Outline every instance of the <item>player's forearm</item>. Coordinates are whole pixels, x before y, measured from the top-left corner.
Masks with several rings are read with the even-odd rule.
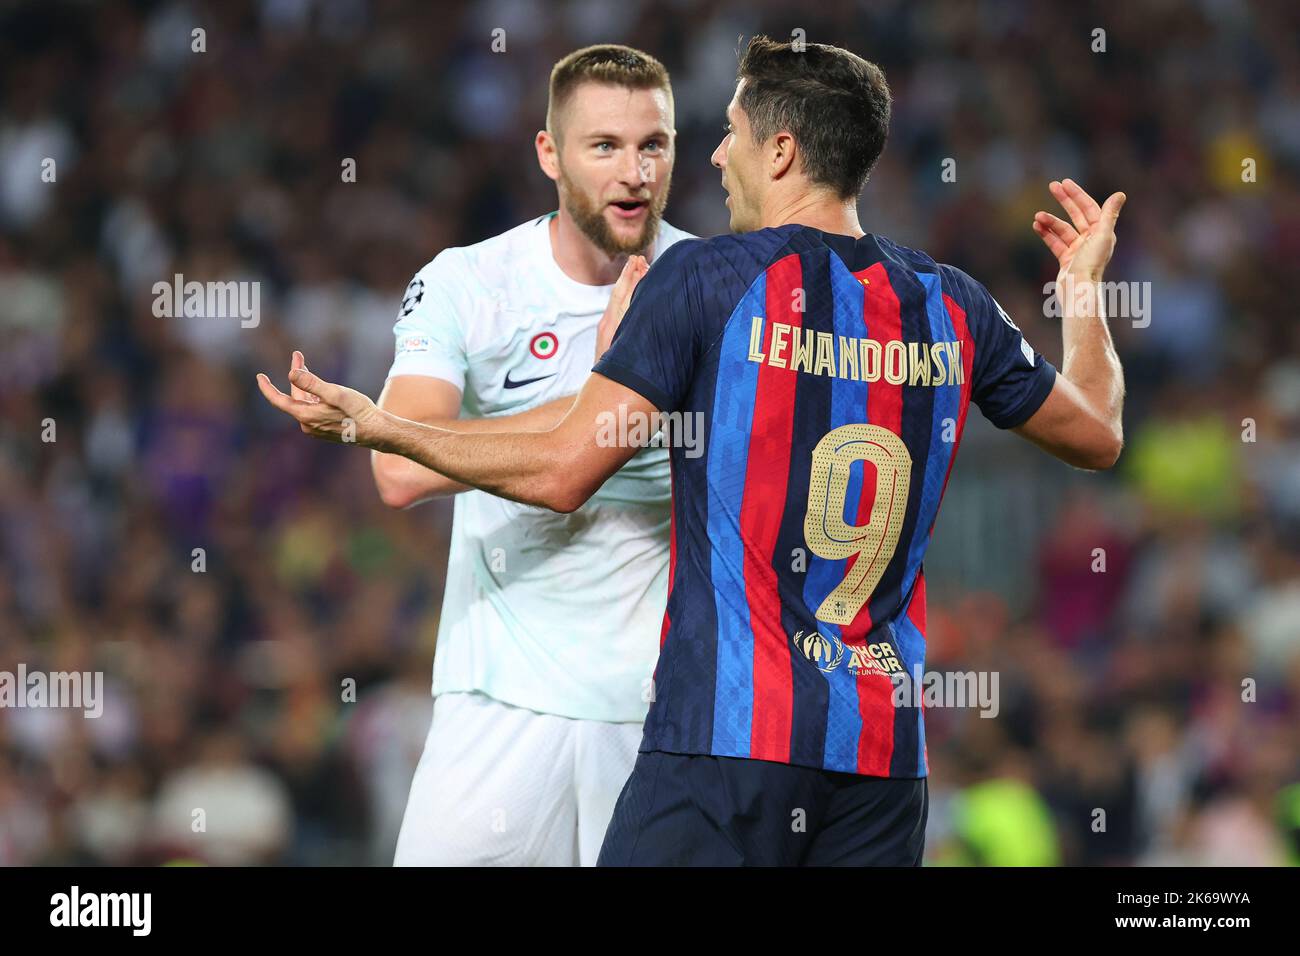
[[[1062,308],[1063,361],[1060,371],[1085,397],[1101,425],[1122,442],[1122,412],[1125,389],[1122,365],[1116,352],[1102,304],[1099,281],[1076,279],[1058,285]]]
[[[383,435],[372,447],[381,453],[399,455],[450,480],[512,500],[560,511],[571,511],[577,506],[564,487],[562,457],[551,441],[549,432],[500,432],[482,431],[471,433],[418,423],[386,413]]]
[[[372,454],[372,471],[382,500],[392,508],[409,508],[435,498],[450,496],[469,490],[471,486],[454,480],[401,455],[376,453]],[[478,419],[450,419],[429,421],[429,425],[458,433],[477,434],[548,430],[554,427],[572,406],[575,396],[566,396],[529,410],[512,415]]]

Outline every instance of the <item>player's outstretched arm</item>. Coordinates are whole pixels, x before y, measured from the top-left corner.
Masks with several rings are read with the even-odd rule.
[[[378,401],[379,407],[399,417],[459,432],[472,433],[546,431],[555,426],[572,407],[575,396],[570,395],[514,415],[475,419],[458,418],[462,402],[462,391],[451,382],[425,375],[396,375],[387,381]],[[457,494],[470,488],[402,456],[373,452],[371,457],[372,473],[382,501],[391,508],[404,509],[434,498]],[[649,268],[645,257],[630,256],[616,283],[597,330],[596,361],[606,351],[627,309],[633,290]],[[302,353],[294,351],[290,371],[303,365]]]
[[[1122,410],[1125,388],[1122,368],[1113,344],[1102,305],[1100,284],[1116,243],[1115,224],[1126,199],[1124,192],[1113,193],[1101,206],[1072,179],[1051,183],[1049,189],[1071,218],[1069,223],[1045,211],[1037,212],[1032,228],[1058,259],[1057,293],[1062,309],[1063,363],[1053,389],[1037,412],[1014,431],[1073,466],[1094,470],[1109,468],[1115,464],[1123,447]]]
[[[607,440],[613,422],[634,420],[635,414],[654,420],[658,410],[638,393],[593,372],[567,414],[555,427],[545,432],[461,433],[404,419],[384,410],[361,392],[321,380],[303,366],[290,372],[291,386],[310,397],[302,400],[280,392],[263,372],[258,374],[258,386],[267,401],[297,420],[305,433],[321,439],[370,448],[378,452],[402,456],[458,482],[513,500],[567,513],[576,510],[639,449],[624,442]]]
[[[398,375],[388,380],[378,400],[379,407],[399,417],[453,431],[469,433],[544,431],[555,426],[572,405],[575,396],[569,395],[517,414],[477,419],[458,418],[462,402],[462,391],[449,381],[421,375]],[[371,458],[372,473],[382,501],[391,508],[404,509],[434,498],[457,494],[470,488],[402,456],[373,452]]]

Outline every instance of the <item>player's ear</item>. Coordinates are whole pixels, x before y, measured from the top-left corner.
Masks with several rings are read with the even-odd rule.
[[[780,179],[792,170],[796,153],[796,142],[793,136],[787,131],[778,131],[772,138],[769,147],[769,161],[771,177],[774,181]]]
[[[541,130],[536,134],[535,143],[539,167],[548,178],[555,182],[559,178],[558,145],[550,132],[546,130]]]

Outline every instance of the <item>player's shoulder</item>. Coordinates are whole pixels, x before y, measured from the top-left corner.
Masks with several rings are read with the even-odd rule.
[[[660,269],[661,274],[669,268],[695,260],[695,244],[700,242],[699,238],[664,221],[660,221],[653,246],[653,256],[650,263],[652,267],[667,262],[670,266]]]
[[[537,229],[545,230],[546,215],[527,221],[498,234],[468,245],[447,247],[432,258],[416,274],[416,278],[428,282],[435,282],[443,286],[476,288],[491,287],[495,272],[510,270],[512,263],[516,267],[531,251],[538,238]]]
[[[884,258],[914,273],[939,275],[944,292],[951,297],[964,309],[969,310],[972,304],[980,301],[988,292],[983,285],[959,267],[938,261],[924,251],[907,247],[884,236],[871,234]]]
[[[679,242],[698,238],[692,233],[674,226],[665,220],[660,220],[654,245],[656,255],[660,255]]]
[[[873,233],[869,236],[875,243],[880,252],[882,259],[916,273],[944,274],[945,269],[950,268],[938,262],[926,252],[903,245],[885,236]]]

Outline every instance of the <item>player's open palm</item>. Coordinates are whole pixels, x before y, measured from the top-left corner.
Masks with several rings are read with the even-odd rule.
[[[1068,178],[1062,181],[1049,183],[1049,190],[1069,215],[1070,223],[1044,211],[1037,212],[1033,222],[1033,229],[1059,261],[1058,283],[1068,277],[1076,280],[1093,282],[1100,281],[1114,250],[1116,241],[1115,224],[1127,197],[1123,192],[1113,193],[1101,206],[1074,181]]]
[[[598,325],[595,357],[598,361],[607,350],[628,308],[631,298],[636,286],[649,269],[648,261],[643,256],[630,256],[627,261],[613,289],[607,306]]]
[[[359,391],[324,381],[309,371],[300,352],[295,352],[290,366],[291,395],[284,395],[263,372],[257,375],[258,387],[267,401],[299,422],[303,432],[317,438],[342,443],[354,443],[373,448],[379,440],[383,414],[371,399]]]

